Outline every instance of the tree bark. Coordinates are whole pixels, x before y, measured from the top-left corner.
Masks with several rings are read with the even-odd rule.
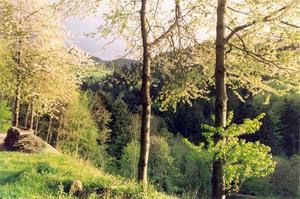
[[[25,119],[25,126],[23,127],[27,128],[28,126],[29,115],[30,113],[31,107],[31,103],[29,103],[27,107]]]
[[[142,96],[142,103],[143,109],[142,118],[141,133],[140,137],[141,145],[138,173],[138,181],[142,183],[144,191],[147,191],[147,184],[148,186],[147,177],[147,173],[149,153],[150,143],[150,130],[151,108],[150,87],[151,83],[150,80],[151,72],[150,57],[151,59],[150,48],[148,41],[148,34],[146,24],[146,10],[147,0],[142,0],[141,3],[140,19],[141,21],[141,29],[143,45],[143,55],[142,78],[142,86],[141,90]]]
[[[18,127],[19,123],[19,115],[20,109],[21,93],[21,85],[20,72],[21,71],[17,70],[17,81],[15,93],[15,99],[14,108],[13,119],[12,126],[17,127]],[[16,64],[20,64],[20,60],[19,59],[21,58],[17,58],[19,63]]]
[[[18,127],[19,123],[20,102],[21,100],[21,70],[20,70],[22,62],[21,61],[21,50],[22,42],[19,38],[18,44],[19,42],[19,49],[16,54],[13,58],[16,64],[16,82],[15,97],[14,108],[12,124],[13,127]],[[18,23],[21,24],[21,22]]]
[[[33,129],[34,121],[34,105],[32,101],[31,106],[31,114],[30,125],[30,129]]]
[[[215,77],[216,91],[215,98],[216,96],[215,109],[215,127],[226,127],[227,107],[227,97],[225,77],[225,49],[224,51],[225,45],[225,12],[226,0],[218,0],[217,15],[216,38],[216,54]],[[224,167],[224,161],[221,157],[213,162],[212,188],[213,195],[213,199],[225,199],[225,190]],[[218,133],[215,134],[214,139],[215,144],[222,140],[222,136]]]
[[[47,135],[46,142],[50,143],[52,138],[52,121],[53,119],[50,115],[49,117],[49,122],[47,131]]]
[[[35,132],[35,135],[39,134],[38,133],[39,119],[38,115],[36,118]]]

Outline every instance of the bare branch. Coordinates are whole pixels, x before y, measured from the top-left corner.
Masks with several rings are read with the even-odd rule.
[[[268,15],[263,18],[264,19],[259,20],[255,20],[251,22],[247,23],[243,25],[241,25],[233,29],[229,35],[225,38],[225,43],[229,43],[228,42],[235,34],[236,33],[244,29],[256,24],[260,22],[267,22],[272,21],[272,17],[279,13],[280,12],[284,11],[285,10],[291,6],[289,5],[287,5],[283,7],[276,11],[275,11]]]
[[[298,26],[294,24],[288,23],[290,22],[281,21],[281,23],[282,23],[289,26],[300,29],[300,26]]]
[[[297,70],[289,68],[283,67],[279,65],[273,61],[266,58],[256,53],[243,48],[237,46],[233,44],[228,44],[231,46],[237,49],[242,51],[251,57],[260,62],[265,64],[272,65],[282,70],[290,71],[295,72],[300,72],[299,70]]]
[[[175,1],[175,20],[171,26],[170,24],[170,27],[160,36],[156,39],[148,46],[152,47],[156,45],[162,40],[169,36],[171,32],[175,29],[178,24],[179,20],[179,15],[178,15],[180,12],[180,8],[179,1]]]
[[[231,7],[227,6],[228,9],[233,11],[239,13],[246,15],[249,15],[249,13],[248,13],[234,9]]]

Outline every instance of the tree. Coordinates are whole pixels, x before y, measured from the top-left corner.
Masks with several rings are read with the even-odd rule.
[[[225,128],[227,119],[227,100],[228,100],[226,91],[225,74],[225,65],[224,61],[225,57],[225,39],[224,41],[225,35],[225,12],[226,0],[218,0],[217,14],[216,37],[216,54],[215,77],[215,85],[216,91],[215,98],[216,96],[215,103],[215,124],[216,128]],[[218,199],[225,198],[224,194],[225,194],[224,169],[224,159],[218,157],[213,163],[212,183],[212,187],[213,199]],[[217,145],[220,141],[224,139],[222,136],[221,132],[216,132],[214,136],[214,144]]]
[[[97,148],[99,147],[98,143],[99,135],[97,127],[95,122],[89,110],[89,100],[87,94],[82,94],[79,98],[75,99],[72,103],[68,105],[66,111],[64,111],[61,119],[60,120],[60,126],[58,130],[57,141],[57,146],[66,152],[72,153],[76,156],[80,155],[82,157],[88,159],[92,159],[100,155],[94,153],[98,151]]]
[[[181,48],[190,44],[190,39],[194,39],[189,30],[190,25],[194,22],[195,18],[191,13],[197,13],[197,11],[202,10],[202,6],[197,6],[197,1],[192,0],[183,2],[179,0],[173,0],[174,7],[163,7],[166,2],[169,6],[171,2],[163,1],[149,2],[146,0],[141,0],[140,15],[136,14],[137,4],[130,1],[110,1],[105,9],[110,8],[110,13],[104,12],[105,24],[101,26],[101,36],[111,35],[116,36],[122,35],[128,43],[130,47],[129,53],[137,52],[136,54],[142,58],[142,89],[141,87],[143,109],[141,131],[141,144],[138,180],[142,182],[146,191],[147,185],[147,169],[150,141],[150,136],[151,98],[150,94],[151,78],[151,60],[155,54],[163,51],[167,51],[171,48]],[[99,1],[92,1],[85,4],[83,1],[77,0],[69,1],[60,1],[58,5],[62,7],[68,3],[70,3],[75,6],[68,10],[71,14],[81,14],[82,5],[93,5],[89,8],[95,13],[97,9],[94,8],[99,5]],[[141,33],[141,37],[132,37],[140,27]],[[181,9],[181,2],[184,6],[184,9]],[[86,6],[84,11],[90,10]],[[165,14],[171,14],[171,18]],[[186,18],[187,20],[182,19],[187,16],[191,16]],[[95,32],[93,36],[98,35]]]
[[[142,0],[141,3],[140,20],[142,39],[143,48],[142,81],[142,86],[141,90],[142,96],[142,102],[143,110],[142,114],[141,133],[141,139],[140,137],[141,144],[140,157],[139,161],[138,180],[142,182],[144,190],[147,190],[147,168],[149,156],[150,142],[151,105],[150,87],[151,85],[151,66],[150,61],[152,56],[151,53],[154,47],[168,37],[168,35],[172,33],[176,27],[179,27],[178,24],[179,21],[182,16],[181,15],[180,1],[178,0],[175,1],[175,16],[173,24],[170,25],[169,28],[151,42],[149,40],[148,35],[148,31],[151,31],[151,27],[149,23],[147,26],[147,21],[148,19],[146,14],[147,10],[147,0]]]
[[[90,110],[94,120],[96,123],[98,127],[99,131],[99,138],[98,143],[101,144],[107,143],[111,134],[111,130],[109,127],[109,123],[110,123],[112,119],[111,120],[112,113],[107,110],[106,106],[105,106],[102,98],[100,97],[98,93],[94,94],[90,94]]]
[[[238,26],[231,31],[226,37],[225,34],[225,18],[226,0],[218,0],[217,15],[216,40],[216,54],[215,77],[216,98],[215,107],[215,127],[221,129],[226,127],[227,114],[227,99],[225,75],[225,44],[229,42],[231,38],[235,35],[239,38],[238,32],[260,22],[255,20],[244,25]],[[213,194],[213,198],[216,199],[224,198],[225,190],[224,173],[224,164],[226,160],[223,158],[217,158],[213,163],[212,186]],[[276,17],[277,14],[286,9],[290,7],[293,2],[289,2],[288,4],[272,12],[268,15],[263,17],[261,20],[262,22],[266,22],[274,20],[273,17]],[[224,140],[223,134],[217,130],[214,136],[214,144],[217,145]],[[258,61],[265,63],[264,57],[263,59]],[[246,51],[247,55],[251,53]]]
[[[14,114],[13,125],[18,127],[19,121],[20,103],[31,103],[31,112],[37,116],[46,113],[53,114],[61,104],[69,100],[76,95],[79,78],[76,67],[81,66],[88,63],[88,58],[84,53],[73,47],[69,48],[65,47],[67,43],[66,34],[60,21],[60,14],[52,9],[51,4],[46,1],[35,1],[19,0],[17,1],[6,1],[2,5],[6,5],[1,13],[3,21],[1,21],[1,27],[4,32],[0,36],[7,41],[6,49],[11,55],[12,62],[6,65],[6,70],[15,75],[9,75],[5,76],[6,80],[14,83],[10,89],[14,90],[15,101],[14,104]]]
[[[296,41],[298,35],[297,30],[293,17],[296,1],[278,1],[270,7],[268,1],[256,2],[238,2],[232,1],[227,4],[227,0],[218,0],[217,7],[216,38],[203,42],[188,49],[192,54],[199,53],[199,56],[194,65],[199,67],[203,74],[208,76],[203,78],[192,78],[195,81],[191,81],[192,74],[175,81],[169,91],[172,94],[180,93],[175,99],[166,94],[164,100],[169,101],[169,104],[173,105],[181,100],[186,102],[190,99],[194,99],[198,97],[202,97],[201,93],[205,93],[209,87],[201,87],[203,81],[211,84],[211,78],[215,80],[212,84],[215,88],[215,126],[221,128],[226,128],[227,110],[227,88],[229,88],[243,101],[246,96],[243,96],[238,92],[243,88],[249,91],[250,96],[255,94],[262,93],[282,95],[294,89],[298,90],[296,85],[299,80],[297,62],[294,58],[297,54],[299,46]],[[212,178],[213,190],[213,198],[220,198],[224,197],[224,179],[223,166],[225,160],[220,159],[214,161]],[[216,133],[214,139],[216,144],[224,139],[220,133]],[[207,57],[215,56],[214,60],[207,60]],[[178,71],[184,74],[189,68]],[[178,90],[181,90],[185,91],[182,95]],[[235,25],[245,22],[245,24],[239,25]],[[256,39],[253,41],[254,33]],[[181,63],[175,65],[180,67]],[[184,51],[181,55],[187,54]],[[211,70],[215,68],[214,72]]]
[[[299,132],[300,131],[299,126],[300,116],[299,112],[300,106],[299,101],[299,97],[298,95],[294,95],[289,97],[284,100],[283,109],[280,115],[281,125],[281,129],[280,129],[283,135],[284,143],[287,156],[291,156],[294,154],[298,154],[300,153]]]
[[[118,99],[113,102],[111,109],[112,119],[109,125],[110,129],[111,129],[111,133],[107,143],[108,143],[108,153],[118,159],[120,159],[124,148],[132,139],[133,137],[130,127],[131,123],[131,114],[128,109],[127,106],[122,99]]]
[[[12,114],[9,106],[6,100],[1,100],[0,103],[0,131],[1,133],[5,132],[9,129],[11,121]]]
[[[217,127],[206,125],[202,125],[205,131],[204,134],[207,142],[206,146],[203,144],[196,146],[186,140],[187,145],[192,149],[203,155],[208,163],[212,165],[213,172],[212,175],[216,175],[214,172],[216,162],[221,161],[222,170],[220,171],[222,174],[221,184],[222,188],[221,197],[225,197],[225,194],[229,194],[234,191],[238,191],[241,184],[249,177],[262,177],[266,176],[274,171],[275,164],[270,153],[271,149],[269,147],[259,143],[259,141],[255,142],[248,142],[244,139],[240,138],[242,135],[253,134],[259,129],[262,123],[259,121],[265,116],[263,114],[254,119],[245,119],[242,124],[231,123],[233,117],[233,113],[230,113],[227,121],[226,122],[226,127]],[[214,140],[217,133],[222,138],[217,142]],[[214,177],[212,176],[212,186],[216,186],[213,181]],[[216,197],[216,193],[213,192],[213,197]],[[214,187],[212,190],[216,191]]]

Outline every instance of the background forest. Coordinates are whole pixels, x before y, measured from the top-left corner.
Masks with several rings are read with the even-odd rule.
[[[175,24],[182,24],[181,28],[166,37],[166,43],[159,44],[154,40],[151,61],[151,86],[150,93],[152,104],[150,148],[148,167],[149,182],[159,191],[182,198],[211,198],[214,155],[223,153],[228,165],[225,169],[227,191],[264,198],[300,198],[300,144],[299,43],[299,27],[294,24],[293,12],[285,9],[295,8],[296,1],[275,2],[272,8],[265,2],[255,4],[250,24],[245,24],[253,27],[249,30],[247,26],[229,33],[228,41],[233,38],[226,48],[226,56],[228,111],[227,127],[223,129],[214,128],[216,117],[216,93],[214,81],[214,40],[210,39],[199,42],[194,41],[196,34],[189,33],[192,29],[185,28],[199,23],[192,17],[179,21],[180,17],[187,17],[179,11],[179,1],[175,1]],[[138,177],[141,136],[141,124],[143,112],[143,96],[140,91],[143,84],[143,64],[141,59],[118,59],[111,61],[104,61],[87,53],[71,44],[62,21],[62,17],[85,14],[93,11],[93,1],[85,5],[87,10],[81,9],[79,1],[60,1],[62,5],[68,4],[73,9],[61,10],[60,4],[55,5],[42,1],[35,0],[30,3],[25,0],[13,1],[5,0],[0,3],[0,132],[5,134],[11,126],[34,129],[36,135],[66,155],[82,159],[112,175],[134,180]],[[127,10],[123,9],[117,13],[112,13],[108,18],[99,35],[104,36],[112,33],[123,36],[130,43],[129,37],[132,33]],[[212,134],[213,131],[228,132],[228,138],[235,142],[226,142],[227,149],[219,149]],[[188,4],[182,4],[182,12],[187,15],[203,9],[204,3],[195,9],[196,0]],[[150,39],[160,38],[160,31],[155,30],[150,14],[148,27],[153,27]],[[234,15],[228,25],[236,25],[233,21],[240,22]],[[259,30],[256,42],[250,34]],[[256,15],[262,7],[266,8],[264,15]],[[122,30],[114,31],[116,26],[120,27],[123,22]],[[157,11],[157,17],[166,17]],[[236,13],[229,4],[229,11]],[[132,45],[132,50],[141,46]],[[269,30],[263,25],[268,22]],[[116,5],[111,2],[111,10]],[[238,9],[243,6],[237,2]],[[280,30],[279,22],[284,30]],[[132,6],[138,6],[132,2]]]

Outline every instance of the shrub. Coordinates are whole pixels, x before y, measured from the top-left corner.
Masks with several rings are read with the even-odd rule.
[[[12,113],[10,109],[10,107],[7,101],[3,100],[4,101],[0,101],[0,133],[5,132],[9,129],[11,125]]]

